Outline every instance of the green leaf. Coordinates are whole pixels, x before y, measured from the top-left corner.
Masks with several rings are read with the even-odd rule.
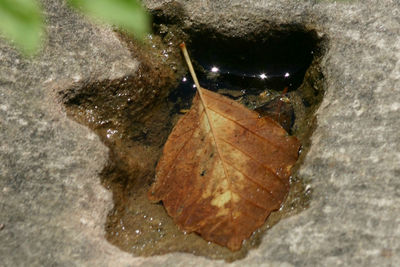
[[[73,6],[81,10],[88,15],[102,20],[120,27],[126,30],[134,35],[134,37],[140,40],[150,31],[150,17],[138,0],[69,0],[69,3]]]
[[[38,51],[41,43],[41,37],[43,30],[43,21],[39,6],[35,0],[0,0],[0,31],[6,38],[10,40],[27,55],[31,55]]]

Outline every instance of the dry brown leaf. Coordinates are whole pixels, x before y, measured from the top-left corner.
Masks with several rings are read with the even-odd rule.
[[[149,199],[154,202],[162,201],[168,213],[183,231],[198,233],[205,239],[227,247],[232,250],[239,250],[243,240],[249,237],[255,230],[261,226],[272,211],[279,209],[289,189],[290,171],[298,156],[299,142],[295,137],[289,136],[279,124],[267,117],[261,117],[255,112],[228,98],[197,86],[198,90],[190,110],[178,122],[169,137],[164,147],[162,156],[156,168],[156,180],[149,192]]]

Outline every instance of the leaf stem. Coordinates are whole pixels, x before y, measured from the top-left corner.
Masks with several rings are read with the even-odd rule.
[[[185,43],[184,42],[180,44],[180,47],[182,51],[187,64],[192,77],[194,81],[198,92],[201,94],[200,92],[200,88],[201,88],[195,72],[190,58],[187,50],[186,47]]]

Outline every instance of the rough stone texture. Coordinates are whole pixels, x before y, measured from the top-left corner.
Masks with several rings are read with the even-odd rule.
[[[98,174],[107,158],[107,150],[94,133],[67,118],[60,105],[54,100],[52,88],[57,85],[69,84],[83,80],[100,80],[106,78],[114,78],[135,72],[138,64],[110,29],[95,27],[78,15],[71,12],[59,1],[44,1],[48,18],[48,41],[42,54],[35,60],[24,59],[2,41],[0,45],[0,223],[5,226],[0,232],[0,266],[12,266],[93,265],[110,260],[115,256],[120,260],[132,256],[124,254],[104,240],[104,226],[106,212],[112,207],[111,193],[100,185]]]
[[[375,1],[303,1],[283,0],[257,1],[228,0],[208,1],[181,1],[185,26],[198,27],[209,26],[228,34],[242,36],[262,28],[298,24],[315,29],[330,40],[321,66],[326,79],[326,95],[318,112],[318,126],[312,138],[312,146],[300,171],[313,189],[311,207],[303,213],[280,222],[268,232],[259,248],[250,252],[246,258],[231,264],[239,266],[338,266],[396,266],[400,263],[400,4],[397,0]],[[60,106],[53,98],[50,83],[66,84],[77,81],[119,77],[135,72],[137,63],[109,29],[94,26],[68,10],[60,1],[48,0],[44,2],[49,18],[49,40],[41,56],[33,61],[20,58],[5,42],[0,42],[0,224],[4,224],[4,229],[0,230],[0,266],[40,265],[137,266],[161,265],[166,266],[219,266],[227,263],[179,253],[149,258],[136,258],[112,246],[103,238],[105,217],[112,204],[110,194],[101,186],[97,173],[101,170],[107,155],[106,149],[89,130],[67,119]],[[172,1],[146,1],[148,7],[155,8]]]

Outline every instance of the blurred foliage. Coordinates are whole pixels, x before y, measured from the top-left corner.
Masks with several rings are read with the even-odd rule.
[[[93,17],[122,28],[133,34],[135,38],[142,39],[150,29],[150,18],[148,14],[142,6],[139,0],[67,0],[71,5],[79,9],[86,14]]]
[[[42,15],[41,9],[37,0],[0,0],[0,34],[10,40],[26,55],[31,55],[37,52],[40,47],[44,34],[44,19]],[[78,9],[83,13],[93,18],[119,27],[129,32],[137,39],[141,40],[150,29],[150,17],[141,4],[140,0],[67,0],[70,5]]]
[[[7,38],[12,40],[20,50],[21,49],[25,54],[32,54],[37,51],[40,45],[41,37],[43,34],[43,19],[41,15],[40,9],[36,1],[32,0],[0,0],[0,32]]]

